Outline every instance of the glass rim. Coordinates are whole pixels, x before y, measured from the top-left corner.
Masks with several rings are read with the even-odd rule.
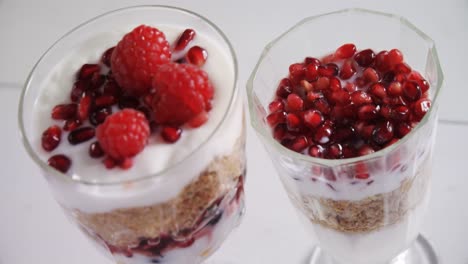
[[[359,162],[372,160],[381,158],[407,142],[411,136],[427,123],[437,107],[439,94],[443,84],[444,78],[439,59],[435,43],[430,37],[405,18],[401,16],[383,12],[360,8],[348,8],[304,18],[268,43],[264,48],[247,82],[247,95],[250,118],[250,122],[255,131],[262,137],[268,146],[272,146],[275,151],[297,161],[312,163],[330,167],[354,164]],[[413,31],[430,45],[428,49],[430,54],[433,56],[438,76],[434,95],[430,109],[416,127],[412,129],[410,133],[395,143],[383,149],[367,155],[358,157],[341,159],[327,159],[314,157],[295,152],[285,147],[272,137],[271,131],[263,125],[264,121],[260,120],[256,112],[254,89],[254,82],[260,66],[269,53],[272,47],[297,28],[302,26],[309,22],[322,17],[332,15],[344,14],[345,13],[365,13],[397,19]]]
[[[124,184],[129,182],[133,183],[156,178],[161,178],[170,171],[177,167],[182,165],[186,160],[194,155],[209,142],[220,129],[229,115],[233,110],[238,96],[239,90],[237,86],[238,80],[238,61],[233,46],[226,35],[218,26],[202,15],[186,9],[174,6],[164,5],[134,5],[120,8],[108,11],[85,21],[74,27],[59,38],[42,54],[29,73],[21,91],[18,109],[18,122],[21,140],[28,154],[39,167],[49,175],[68,181],[81,184],[95,186],[110,186]],[[129,11],[134,11],[140,9],[163,9],[180,12],[184,14],[198,18],[209,25],[225,42],[229,49],[229,54],[232,60],[234,68],[234,80],[228,106],[221,119],[209,136],[198,146],[182,159],[174,164],[158,172],[149,174],[130,179],[110,181],[99,181],[98,179],[86,180],[76,174],[72,177],[49,166],[46,162],[41,159],[32,146],[25,131],[23,116],[23,112],[24,99],[31,86],[31,82],[37,69],[41,64],[47,55],[51,53],[57,45],[77,31],[93,23],[98,22],[101,18]]]

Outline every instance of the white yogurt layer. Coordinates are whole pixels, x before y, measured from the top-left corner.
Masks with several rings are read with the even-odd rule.
[[[70,177],[83,179],[88,182],[96,182],[100,183],[131,180],[158,173],[172,167],[160,177],[154,177],[148,181],[109,186],[96,185],[96,186],[83,185],[51,179],[54,184],[61,184],[60,188],[54,188],[58,199],[63,205],[87,212],[101,212],[119,208],[149,205],[166,201],[178,195],[183,188],[200,174],[215,157],[228,154],[232,151],[235,143],[241,134],[242,124],[242,102],[237,98],[232,111],[224,118],[229,106],[235,85],[234,64],[228,50],[209,37],[198,32],[195,38],[189,45],[199,45],[207,50],[208,58],[203,68],[207,73],[215,88],[213,107],[209,114],[209,119],[202,127],[195,129],[185,128],[179,141],[173,144],[164,143],[159,135],[152,135],[146,148],[134,158],[133,166],[130,170],[117,169],[107,170],[100,159],[94,159],[88,156],[89,145],[96,139],[74,146],[69,144],[66,137],[69,133],[63,133],[61,145],[50,154],[41,149],[40,139],[43,131],[52,124],[58,124],[62,127],[63,123],[51,120],[50,113],[55,105],[69,102],[69,97],[76,73],[84,63],[97,63],[104,51],[117,44],[124,34],[138,25],[134,25],[113,32],[98,33],[92,38],[77,44],[74,50],[51,70],[49,77],[43,82],[40,94],[35,103],[34,108],[36,137],[33,142],[37,152],[45,162],[53,154],[66,154],[72,161],[72,166],[69,172]],[[164,32],[169,43],[174,43],[185,27],[174,25],[158,25],[153,25]],[[221,123],[221,127],[209,138]],[[210,140],[197,150],[208,139]],[[196,150],[195,155],[190,155]]]

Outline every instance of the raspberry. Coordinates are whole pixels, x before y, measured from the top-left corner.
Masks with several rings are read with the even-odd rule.
[[[132,31],[124,36],[115,48],[111,57],[111,68],[114,76],[119,85],[125,90],[135,95],[142,95],[149,91],[151,87],[151,79],[157,70],[159,65],[170,62],[171,57],[171,53],[169,44],[165,37],[164,33],[155,28],[143,25],[140,25]]]
[[[169,64],[161,65],[153,80],[153,88],[155,92],[151,105],[157,123],[171,125],[180,126],[189,121],[204,111],[209,111],[210,107],[210,101],[213,97],[214,93],[214,89],[208,78],[208,74],[198,67],[190,64],[182,64],[171,63]]]
[[[96,135],[99,143],[102,149],[107,155],[116,160],[123,160],[134,156],[143,150],[147,142],[150,131],[148,122],[143,113],[132,109],[127,108],[108,116],[102,124],[98,126]]]

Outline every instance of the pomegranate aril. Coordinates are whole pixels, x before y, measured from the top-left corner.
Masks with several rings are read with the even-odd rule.
[[[291,142],[290,149],[294,150],[292,151],[300,152],[304,151],[308,146],[308,141],[306,137],[304,136],[300,136],[296,138]]]
[[[165,141],[169,143],[173,143],[179,140],[181,136],[182,132],[182,129],[178,127],[168,126],[164,126],[161,131],[161,135],[164,140]]]
[[[294,63],[289,66],[289,72],[291,77],[298,81],[304,77],[305,73],[305,67],[303,63]]]
[[[278,124],[274,129],[273,134],[275,139],[277,140],[281,140],[286,136],[287,132],[287,128],[286,124]]]
[[[88,89],[95,90],[99,89],[105,82],[106,81],[106,77],[104,75],[97,73],[95,73],[91,78],[89,81],[88,85]]]
[[[331,145],[328,147],[327,155],[327,158],[334,159],[338,159],[342,157],[342,145],[338,143],[335,143]]]
[[[333,133],[333,127],[327,124],[324,124],[318,128],[314,135],[314,141],[320,144],[326,144],[330,142],[331,137]]]
[[[106,107],[102,108],[99,108],[95,109],[91,112],[89,116],[89,120],[92,125],[97,126],[103,123],[107,117],[108,116],[112,114],[112,111],[110,107]]]
[[[410,80],[414,81],[420,86],[422,93],[426,93],[429,89],[430,85],[429,84],[422,76],[422,75],[417,72],[414,71],[410,73],[408,77],[408,80]]]
[[[368,83],[375,83],[379,81],[380,77],[378,73],[374,68],[368,67],[363,72],[363,79]]]
[[[81,80],[90,80],[96,73],[99,74],[100,70],[101,70],[99,65],[97,64],[84,64],[80,69],[78,73],[78,79]]]
[[[400,138],[402,138],[408,134],[412,129],[412,128],[408,123],[404,122],[397,124],[395,129],[396,135]]]
[[[358,77],[355,79],[355,83],[357,87],[362,88],[367,85],[367,81],[362,77]]]
[[[370,95],[363,91],[356,91],[351,94],[351,101],[354,105],[358,106],[372,103],[372,99]]]
[[[77,113],[77,105],[75,104],[59,104],[52,109],[51,118],[57,120],[67,120],[75,117]]]
[[[317,80],[319,76],[318,69],[319,64],[311,63],[306,66],[305,75],[306,80],[311,81],[315,81]]]
[[[388,51],[382,51],[378,53],[375,58],[375,67],[378,71],[383,72],[390,70],[390,65],[388,59]]]
[[[370,49],[366,49],[359,52],[354,56],[354,60],[362,67],[368,67],[373,64],[373,63],[375,59],[375,53]]]
[[[292,113],[288,113],[286,117],[286,123],[289,130],[295,130],[299,128],[301,124],[301,122],[300,118],[296,115]]]
[[[98,107],[104,107],[111,106],[117,103],[117,99],[113,96],[111,95],[103,95],[98,97],[97,97],[94,102],[95,106]]]
[[[284,112],[277,112],[269,114],[266,118],[267,123],[272,127],[276,126],[278,124],[287,122],[286,121],[286,113]]]
[[[306,110],[303,115],[304,123],[307,127],[311,128],[315,128],[319,127],[322,123],[324,119],[321,113],[317,110]]]
[[[304,79],[300,81],[300,87],[304,89],[302,89],[304,93],[304,94],[308,92],[311,92],[314,88],[313,84],[308,81]]]
[[[184,31],[179,37],[174,48],[174,51],[181,51],[185,49],[188,45],[194,38],[196,34],[196,32],[192,29],[185,29]]]
[[[333,63],[327,63],[329,64],[322,65],[318,67],[318,72],[320,76],[330,77],[337,76],[339,72],[339,69],[337,65]]]
[[[63,173],[65,173],[70,169],[71,165],[71,160],[66,156],[62,154],[58,154],[53,156],[48,159],[48,165]]]
[[[380,108],[380,114],[384,119],[388,119],[387,120],[392,118],[393,116],[393,109],[389,106],[385,105]]]
[[[352,60],[348,60],[344,62],[340,72],[339,75],[342,80],[346,80],[350,78],[356,73],[356,69]]]
[[[82,124],[81,120],[77,119],[69,119],[68,121],[67,119],[63,127],[63,130],[67,131],[71,131],[77,128]]]
[[[340,90],[332,92],[329,98],[329,101],[336,104],[340,105],[344,105],[350,102],[350,93],[343,89]]]
[[[357,152],[359,156],[363,156],[371,154],[375,152],[375,151],[370,145],[364,144],[366,145],[363,145],[359,148]]]
[[[393,108],[391,115],[392,119],[393,119],[397,121],[405,121],[409,118],[410,112],[408,107],[403,105],[400,105]]]
[[[111,57],[113,52],[115,48],[116,47],[111,47],[104,52],[101,57],[101,63],[102,63],[108,67],[111,67]]]
[[[198,46],[192,46],[188,51],[186,55],[186,59],[189,63],[197,66],[200,67],[204,65],[206,61],[208,56],[208,52],[203,48]]]
[[[350,58],[354,55],[356,51],[356,47],[354,44],[350,43],[340,46],[335,52],[335,57],[339,59],[345,59]]]
[[[411,72],[411,67],[407,64],[403,62],[401,63],[399,63],[395,65],[394,71],[398,74],[407,74]]]
[[[318,66],[322,64],[321,63],[319,59],[312,57],[307,57],[304,59],[304,63],[305,65],[314,64]]]
[[[113,159],[109,157],[106,157],[103,161],[103,163],[107,169],[111,169],[115,167],[117,164],[117,162]]]
[[[74,130],[70,132],[68,136],[68,140],[70,144],[75,145],[82,143],[89,140],[95,136],[95,129],[92,127],[83,127]]]
[[[393,49],[389,51],[387,57],[388,63],[390,68],[394,67],[394,66],[403,62],[403,55],[400,50],[396,49]]]
[[[388,95],[395,97],[398,96],[402,95],[403,91],[402,84],[400,82],[394,81],[393,83],[392,81],[388,87],[387,91]]]
[[[316,82],[315,85],[315,89],[320,91],[328,89],[330,85],[330,79],[327,77],[319,77]]]
[[[302,99],[296,94],[290,94],[289,96],[288,94],[286,105],[288,110],[291,111],[301,111],[303,108],[304,103]]]
[[[334,77],[330,77],[330,82],[329,87],[331,91],[337,91],[342,89],[341,82],[338,78]]]
[[[413,104],[412,109],[413,115],[415,120],[413,121],[420,121],[429,110],[431,106],[431,102],[430,100],[426,98],[421,98],[423,99],[420,99]]]
[[[131,158],[126,158],[118,162],[118,166],[122,169],[126,170],[132,167],[133,165],[133,159]]]
[[[309,148],[308,152],[310,156],[318,158],[323,158],[325,153],[325,148],[323,146],[319,145],[313,145]]]
[[[415,101],[421,98],[422,94],[421,88],[419,86],[415,81],[407,81],[404,85],[403,90],[403,94],[405,98],[411,101]]]
[[[350,126],[346,126],[346,127],[337,128],[333,134],[333,141],[336,142],[343,142],[347,140],[352,138],[355,134],[355,130],[354,128]]]
[[[350,93],[351,93],[357,90],[357,88],[355,84],[353,83],[348,82],[344,87],[344,89]]]
[[[378,115],[378,109],[375,105],[369,104],[359,107],[357,115],[360,120],[364,120],[366,121],[375,119]]]
[[[96,141],[96,142],[91,143],[89,149],[89,153],[90,157],[94,158],[98,158],[103,157],[105,153],[104,152],[100,146],[99,142]]]
[[[316,109],[321,112],[321,113],[325,115],[329,114],[331,110],[330,106],[328,102],[325,98],[320,98],[316,100],[315,100],[313,104],[315,109]]]
[[[83,99],[82,97],[78,106],[78,118],[81,122],[82,121],[88,118],[90,110],[91,110],[92,98],[89,96],[84,96]]]
[[[137,109],[140,104],[138,98],[132,96],[124,95],[126,96],[121,96],[119,99],[118,105],[120,109],[129,108]]]
[[[381,100],[387,97],[387,92],[386,88],[382,85],[378,83],[374,84],[370,87],[368,92],[373,96],[378,99]]]
[[[277,89],[276,94],[278,97],[283,98],[287,98],[288,95],[292,93],[292,85],[291,81],[287,78],[283,78],[280,82]]]
[[[44,150],[49,152],[55,149],[59,144],[61,140],[61,136],[62,132],[60,127],[56,125],[53,125],[48,128],[42,133],[41,142],[42,147]]]
[[[357,153],[356,155],[356,150],[352,147],[348,145],[344,145],[343,147],[342,154],[343,152],[342,157],[345,158],[351,158],[356,157]]]
[[[394,129],[393,125],[390,121],[386,121],[382,123],[377,125],[374,130],[372,134],[373,141],[379,145],[383,145],[391,140],[394,136]]]
[[[103,89],[103,95],[112,96],[116,98],[120,97],[121,89],[115,81],[107,81],[104,86]]]
[[[87,87],[87,81],[79,80],[73,84],[73,87],[70,94],[70,98],[72,102],[78,102],[78,101],[82,96],[85,91],[86,91]]]

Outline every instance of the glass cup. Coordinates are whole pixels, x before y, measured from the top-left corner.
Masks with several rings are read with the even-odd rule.
[[[311,239],[316,245],[309,263],[314,264],[346,263],[351,264],[379,264],[384,263],[413,264],[438,263],[433,250],[424,238],[418,234],[429,197],[432,157],[437,122],[438,96],[443,78],[434,44],[430,38],[402,17],[360,9],[347,9],[340,11],[308,18],[303,20],[266,46],[247,84],[247,90],[252,124],[270,156],[291,201],[296,208],[307,229],[311,231]],[[288,66],[309,56],[318,57],[329,54],[344,43],[355,43],[358,48],[378,50],[398,48],[405,54],[405,60],[415,69],[421,72],[430,83],[431,109],[412,132],[396,143],[380,151],[362,157],[334,160],[315,158],[292,151],[284,147],[273,138],[271,130],[265,120],[269,103],[273,98],[278,83],[282,77],[287,75]]]
[[[216,250],[234,227],[238,226],[244,207],[243,185],[245,173],[245,128],[243,116],[242,98],[237,87],[237,63],[233,48],[222,31],[207,19],[190,11],[166,6],[136,6],[109,12],[82,24],[65,35],[49,48],[34,67],[28,78],[19,103],[19,122],[21,134],[25,148],[49,183],[50,189],[68,217],[106,254],[118,264],[168,263],[200,263]],[[80,48],[81,43],[98,35],[104,35],[117,29],[141,24],[158,25],[176,25],[193,28],[208,37],[227,58],[231,66],[224,69],[223,83],[226,87],[217,87],[219,92],[230,91],[225,103],[213,106],[225,109],[219,122],[206,140],[180,161],[158,173],[141,175],[129,178],[101,177],[90,179],[76,173],[71,175],[61,173],[47,165],[46,153],[40,147],[40,136],[35,128],[34,111],[43,87],[53,69],[64,57]],[[116,173],[119,169],[113,169],[108,174]],[[103,52],[110,47],[101,47]]]

